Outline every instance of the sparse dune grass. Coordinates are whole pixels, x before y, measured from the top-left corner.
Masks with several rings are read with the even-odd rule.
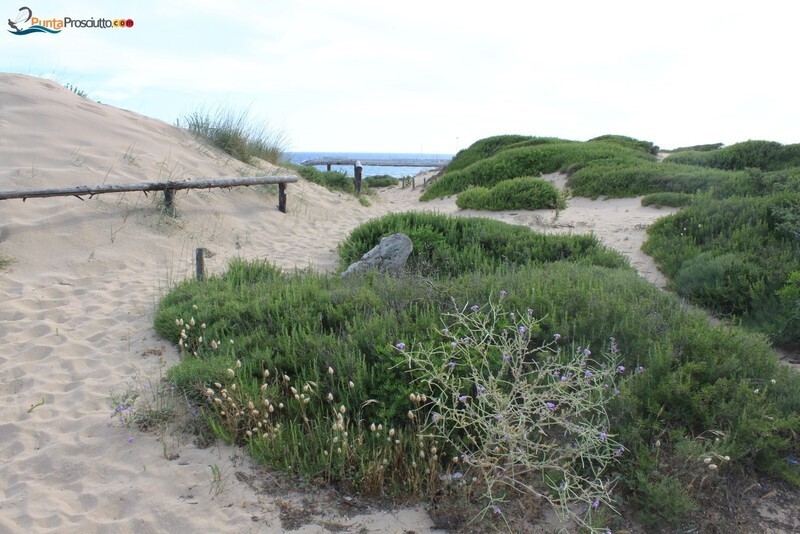
[[[258,159],[276,164],[281,161],[285,150],[286,138],[284,133],[270,126],[266,121],[254,119],[249,109],[237,110],[231,107],[219,106],[215,109],[200,108],[176,121],[176,125],[187,129],[200,138],[204,139],[230,156],[248,164],[256,164]]]
[[[226,273],[206,280],[180,282],[162,301],[154,322],[159,333],[178,342],[185,358],[168,374],[182,392],[193,399],[218,437],[244,444],[255,458],[290,472],[378,494],[456,496],[465,521],[480,513],[488,525],[505,525],[507,501],[522,495],[540,495],[592,530],[614,524],[615,512],[635,514],[648,525],[677,524],[709,487],[725,484],[727,475],[754,470],[800,482],[800,476],[782,458],[797,451],[792,432],[800,422],[800,377],[779,364],[765,339],[736,328],[710,325],[704,313],[688,311],[676,297],[660,292],[589,240],[581,247],[564,237],[536,235],[526,229],[483,220],[458,220],[428,214],[392,215],[357,228],[340,249],[343,265],[375,245],[382,236],[402,230],[413,238],[416,253],[407,274],[396,278],[374,274],[348,278],[305,272],[289,275],[265,263],[234,261]],[[575,456],[550,456],[551,440],[577,443]],[[512,431],[529,449],[510,448]],[[514,237],[498,245],[495,238],[504,234]],[[547,379],[532,370],[548,369]]]

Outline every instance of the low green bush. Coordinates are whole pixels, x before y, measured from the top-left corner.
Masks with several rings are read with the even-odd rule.
[[[456,201],[456,206],[461,209],[488,209],[484,207],[490,204],[490,189],[483,187],[477,186],[475,187],[471,187],[458,194]]]
[[[657,147],[651,141],[644,141],[629,137],[620,135],[612,135],[609,134],[601,136],[589,140],[588,142],[605,142],[618,144],[626,148],[637,150],[650,154],[652,154]]]
[[[747,325],[769,334],[776,343],[791,348],[800,347],[800,331],[793,330],[792,308],[778,298],[777,294],[792,272],[800,268],[800,197],[796,193],[760,197],[734,197],[718,200],[708,195],[697,196],[692,204],[677,214],[660,219],[648,229],[649,237],[642,250],[653,256],[660,268],[671,280],[671,286],[697,302],[721,313],[730,314],[742,320]]]
[[[642,198],[641,203],[642,206],[669,207],[684,207],[690,205],[693,199],[693,195],[682,193],[672,193],[666,192],[664,193],[656,193],[650,194]]]
[[[609,385],[608,426],[593,442],[607,437],[622,446],[604,478],[618,479],[619,490],[648,517],[664,518],[665,508],[655,497],[680,485],[683,505],[671,507],[667,519],[677,522],[699,491],[688,482],[700,475],[724,485],[725,472],[755,469],[791,479],[793,469],[782,458],[797,451],[792,433],[800,422],[800,375],[781,368],[765,339],[739,329],[710,325],[704,313],[688,311],[677,298],[659,291],[628,269],[613,269],[567,262],[505,266],[481,273],[464,268],[459,276],[428,277],[368,275],[352,278],[303,272],[289,276],[266,264],[235,261],[225,275],[177,284],[160,304],[154,323],[161,336],[178,340],[185,356],[168,376],[200,408],[218,436],[247,446],[254,458],[290,472],[332,481],[370,493],[431,494],[441,490],[442,479],[478,474],[452,459],[454,444],[423,429],[437,418],[402,353],[405,347],[423,350],[449,346],[446,342],[469,343],[450,314],[457,311],[470,321],[489,320],[480,310],[500,295],[504,300],[503,312],[485,324],[500,336],[503,328],[519,328],[515,315],[536,318],[524,334],[533,348],[556,340],[564,371],[553,384],[565,395],[597,367],[613,365],[620,385]],[[502,350],[484,352],[495,380],[504,380]],[[477,396],[483,373],[473,374],[466,366],[462,395]],[[572,481],[547,471],[534,478],[551,485],[554,497]],[[592,359],[581,372],[567,372],[570,354]],[[711,472],[702,457],[719,455],[718,471]],[[448,439],[470,438],[454,427]]]
[[[534,232],[527,228],[482,218],[450,217],[435,214],[407,212],[389,215],[366,222],[358,227],[339,245],[340,264],[342,271],[379,243],[381,237],[403,232],[411,238],[414,248],[407,265],[407,271],[428,275],[457,276],[466,272],[492,270],[501,267],[566,260],[586,264],[600,265],[615,268],[630,268],[627,260],[621,254],[602,246],[594,235],[546,235]]]
[[[668,151],[671,153],[684,152],[688,151],[705,152],[716,150],[721,148],[725,145],[722,143],[712,143],[710,144],[706,144],[696,145],[684,147],[679,147]]]
[[[521,142],[525,142],[534,139],[530,136],[520,135],[500,135],[482,139],[474,143],[468,147],[459,151],[448,164],[446,168],[446,172],[462,169],[478,161],[492,156],[511,145]]]
[[[756,168],[766,171],[781,170],[800,166],[800,145],[784,145],[771,141],[752,140],[709,151],[694,151],[690,150],[671,154],[664,160],[669,162],[731,170],[740,170],[748,168]]]
[[[459,194],[455,204],[462,209],[473,209],[494,211],[520,209],[525,210],[548,209],[564,209],[566,204],[561,194],[554,185],[537,178],[529,177],[523,177],[500,182],[490,189],[480,188],[471,188]]]
[[[480,160],[463,169],[447,172],[425,191],[420,200],[428,200],[449,195],[457,194],[471,186],[481,186],[489,188],[504,180],[559,171],[573,172],[591,163],[600,160],[607,162],[614,162],[620,165],[634,165],[641,161],[653,161],[654,157],[638,150],[626,148],[614,143],[600,142],[583,143],[569,142],[560,142],[535,145],[504,150],[489,158]]]
[[[698,191],[703,191],[734,178],[736,173],[728,171],[683,165],[660,163],[653,161],[620,162],[614,161],[596,161],[586,165],[569,176],[567,184],[574,195],[595,198],[602,196],[616,198],[646,195],[658,192],[665,192],[693,194]]]
[[[371,188],[380,188],[394,186],[398,185],[400,182],[400,180],[394,177],[387,175],[377,175],[365,177],[362,183],[362,187],[365,186]]]
[[[297,165],[293,167],[302,177],[309,181],[322,186],[332,191],[344,192],[350,194],[355,194],[354,180],[348,177],[346,173],[335,171],[322,171],[314,167]]]

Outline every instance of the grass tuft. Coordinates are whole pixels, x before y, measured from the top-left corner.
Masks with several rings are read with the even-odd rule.
[[[283,158],[287,141],[284,133],[269,127],[268,123],[253,119],[248,109],[238,110],[228,107],[220,106],[213,110],[201,108],[176,121],[176,125],[187,129],[198,137],[206,140],[227,154],[245,163],[255,165],[259,159],[275,164],[279,163]]]

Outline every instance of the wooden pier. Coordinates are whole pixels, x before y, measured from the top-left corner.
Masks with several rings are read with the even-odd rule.
[[[434,168],[447,166],[449,159],[431,159],[419,158],[397,159],[361,159],[349,158],[323,157],[306,160],[300,163],[304,166],[326,166],[330,172],[332,165],[355,165],[357,161],[363,166],[410,167],[430,167]]]

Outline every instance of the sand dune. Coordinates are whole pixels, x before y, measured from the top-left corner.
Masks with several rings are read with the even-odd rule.
[[[420,188],[383,190],[368,209],[350,197],[301,181],[289,186],[288,214],[278,212],[276,191],[263,187],[177,193],[178,218],[163,214],[157,196],[134,193],[99,196],[81,201],[71,197],[0,201],[0,253],[14,262],[0,273],[0,481],[0,531],[183,532],[199,529],[210,532],[280,532],[286,507],[312,506],[277,484],[273,490],[252,482],[255,469],[238,450],[219,444],[202,450],[181,432],[162,435],[143,433],[113,425],[110,394],[123,392],[131,381],[155,379],[179,358],[170,342],[155,338],[151,322],[159,297],[174,282],[193,275],[194,249],[203,245],[215,254],[208,262],[210,272],[219,272],[234,257],[266,259],[284,268],[334,269],[338,263],[334,247],[358,224],[385,213],[415,209],[457,213],[453,198],[419,204]],[[271,167],[256,169],[234,160],[166,123],[81,98],[51,81],[4,73],[0,77],[0,190],[93,184],[200,178],[287,172]],[[639,250],[646,226],[669,211],[641,207],[637,198],[609,201],[571,200],[569,209],[558,212],[458,212],[464,215],[483,215],[549,232],[594,232],[602,241],[623,251],[650,281],[664,284],[656,268]],[[354,511],[346,517],[323,506],[315,508],[302,532],[325,531],[325,521],[374,532],[430,531],[433,525],[423,509]],[[221,474],[215,482],[211,465]]]

